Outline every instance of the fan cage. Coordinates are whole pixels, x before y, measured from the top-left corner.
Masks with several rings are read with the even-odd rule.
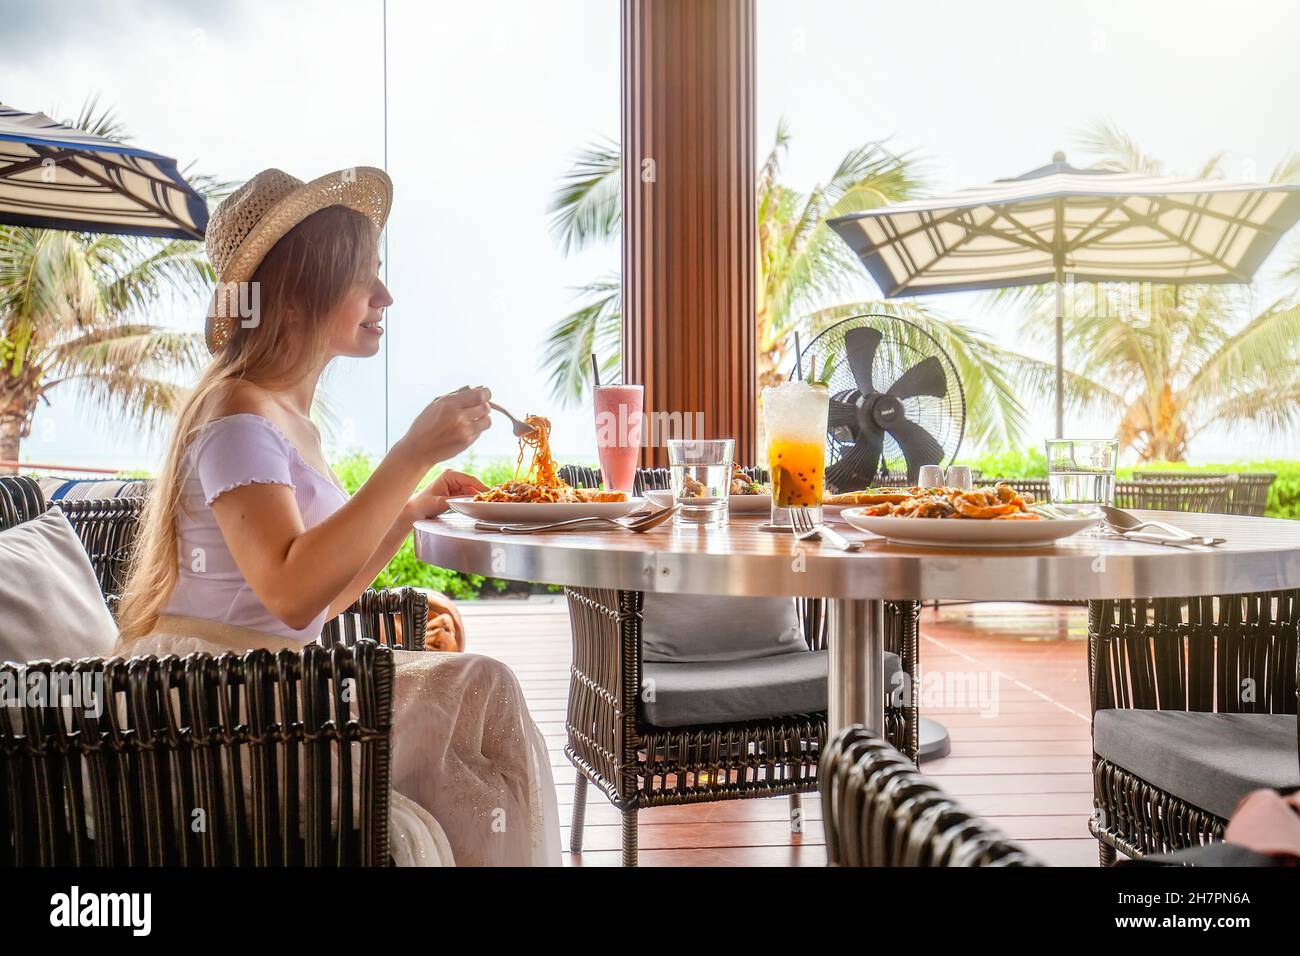
[[[855,328],[872,328],[883,336],[872,363],[873,389],[885,393],[907,369],[930,357],[936,358],[943,368],[947,387],[943,396],[914,396],[900,400],[907,418],[929,432],[944,450],[938,465],[946,466],[954,461],[963,441],[965,424],[965,398],[963,385],[952,358],[934,336],[916,323],[902,317],[886,314],[864,314],[845,318],[823,330],[802,351],[799,358],[800,368],[808,368],[809,359],[816,355],[820,362],[835,361],[829,385],[833,396],[856,388],[857,384],[845,361],[844,335]],[[896,439],[887,432],[883,434],[882,469],[880,461],[876,463],[875,485],[913,483],[917,475],[908,471],[905,457]],[[833,467],[853,443],[852,434],[829,430],[827,438],[827,468]],[[792,367],[789,378],[794,379],[796,370]]]

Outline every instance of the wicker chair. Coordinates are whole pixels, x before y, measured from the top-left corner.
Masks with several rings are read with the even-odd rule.
[[[1116,849],[1133,858],[1187,848],[1220,839],[1235,799],[1220,790],[1235,779],[1214,752],[1235,736],[1246,735],[1236,749],[1239,756],[1269,740],[1268,762],[1251,755],[1252,769],[1262,776],[1300,772],[1294,735],[1284,717],[1251,716],[1220,721],[1214,715],[1295,715],[1297,711],[1297,636],[1300,625],[1300,590],[1209,598],[1090,602],[1089,614],[1089,673],[1093,719],[1094,815],[1089,829],[1098,840],[1102,865],[1113,864]],[[1168,755],[1160,762],[1133,750],[1140,742]],[[1163,785],[1144,776],[1180,773],[1188,779]],[[1132,711],[1162,712],[1156,716],[1121,717]],[[1288,781],[1261,779],[1255,786],[1282,785]]]
[[[1202,513],[1227,513],[1232,482],[1228,477],[1203,478],[1199,476],[1193,479],[1125,481],[1116,483],[1115,506],[1128,509],[1197,512]]]
[[[7,528],[36,516],[45,510],[45,501],[39,486],[35,479],[27,476],[0,476],[0,529]]]
[[[1231,514],[1254,516],[1263,516],[1267,508],[1270,489],[1277,477],[1276,473],[1260,472],[1229,473],[1149,471],[1135,471],[1134,481],[1180,481],[1210,479],[1227,479],[1230,483],[1227,511]]]
[[[389,861],[389,804],[393,663],[390,651],[369,641],[351,648],[308,645],[300,652],[255,650],[242,655],[118,658],[0,665],[6,680],[30,679],[34,672],[102,682],[101,712],[29,703],[0,709],[0,866],[329,866],[386,865]],[[353,780],[355,766],[358,786],[335,787],[330,780]]]
[[[577,770],[570,844],[572,851],[581,852],[589,780],[622,812],[623,865],[637,864],[637,814],[640,809],[666,805],[790,795],[793,821],[800,795],[817,789],[816,771],[820,744],[826,732],[826,712],[778,716],[739,723],[660,727],[645,722],[639,709],[642,666],[642,592],[567,587],[573,644],[565,753]],[[912,687],[916,686],[918,605],[911,601],[886,604],[886,648],[897,655]],[[914,761],[918,747],[917,694],[909,694],[907,706],[886,707],[886,733]],[[810,650],[825,649],[827,635],[823,601],[798,600],[802,632]],[[559,473],[567,483],[580,487],[598,487],[601,478],[595,469],[566,466]],[[635,492],[669,486],[667,469],[645,469],[637,472]],[[753,480],[766,480],[761,470],[744,469]]]
[[[383,865],[389,861],[389,772],[393,670],[390,649],[424,650],[428,596],[411,588],[366,591],[346,612],[326,624],[320,640],[297,653],[258,651],[235,655],[40,662],[26,667],[47,673],[102,675],[106,700],[99,718],[74,711],[75,724],[60,707],[0,708],[0,834],[0,865]],[[88,552],[111,608],[138,528],[143,497],[60,502]],[[0,530],[44,512],[46,502],[31,478],[0,477]],[[353,779],[353,765],[359,769],[359,789],[331,787],[330,780]],[[188,808],[203,809],[206,829],[195,833]],[[357,712],[344,714],[344,680]],[[15,674],[15,666],[5,664],[0,673]]]
[[[984,821],[962,808],[915,768],[911,762],[888,743],[855,724],[842,730],[825,746],[819,773],[828,864],[845,867],[874,866],[954,867],[959,866],[1036,866],[1042,864]]]
[[[1242,513],[1232,511],[1232,496],[1239,484],[1231,476],[1219,475],[1208,476],[1197,473],[1191,480],[1187,476],[1156,479],[1144,476],[1139,480],[1116,483],[1115,505],[1124,508],[1197,512]],[[980,482],[990,484],[1005,481],[1020,491],[1032,494],[1036,501],[1046,502],[1050,500],[1048,479],[1003,478]],[[1267,491],[1266,485],[1264,491],[1266,501]]]

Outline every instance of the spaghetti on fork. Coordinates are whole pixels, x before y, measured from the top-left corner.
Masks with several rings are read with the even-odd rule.
[[[535,415],[527,415],[523,421],[534,429],[529,435],[521,437],[514,478],[474,495],[476,501],[523,503],[564,503],[619,502],[628,500],[625,492],[574,488],[560,478],[550,448],[549,442],[551,426],[549,419]],[[526,470],[523,464],[532,449]]]

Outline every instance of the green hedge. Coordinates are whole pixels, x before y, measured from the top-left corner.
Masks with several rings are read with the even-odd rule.
[[[1266,514],[1275,517],[1300,518],[1300,461],[1288,460],[1255,460],[1195,465],[1185,463],[1147,462],[1135,468],[1119,468],[1119,478],[1130,478],[1135,470],[1184,471],[1189,473],[1204,472],[1273,472],[1278,476],[1271,486]],[[1041,449],[1030,448],[1023,450],[1011,450],[978,456],[961,462],[979,470],[984,477],[1027,478],[1043,478],[1047,476],[1045,453]]]
[[[372,586],[390,588],[408,586],[428,588],[440,591],[454,598],[466,599],[479,597],[484,590],[533,592],[558,590],[557,588],[471,574],[429,565],[415,556],[412,537],[408,537],[390,562],[375,579]],[[349,492],[354,494],[374,470],[375,464],[367,455],[357,452],[332,463],[332,467]],[[503,458],[480,463],[471,456],[457,469],[480,479],[487,485],[494,485],[513,478],[516,464]],[[433,480],[442,469],[434,469],[421,484],[422,488]]]

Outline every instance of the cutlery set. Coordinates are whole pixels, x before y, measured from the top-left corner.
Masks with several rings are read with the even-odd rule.
[[[571,529],[584,525],[602,525],[637,533],[643,533],[662,524],[675,514],[680,506],[674,505],[669,507],[624,519],[616,519],[595,516],[576,518],[563,521],[540,524],[498,524],[481,521],[476,522],[475,529],[499,533],[522,534]]]
[[[1175,547],[1212,547],[1225,543],[1225,538],[1197,535],[1160,521],[1144,521],[1137,516],[1118,508],[1102,505],[1100,509],[1105,517],[1105,531],[1111,536],[1142,543],[1158,544]]]

